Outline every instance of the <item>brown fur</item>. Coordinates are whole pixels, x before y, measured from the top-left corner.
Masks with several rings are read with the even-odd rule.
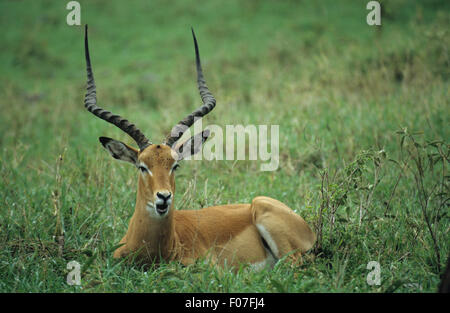
[[[146,208],[147,201],[154,201],[156,192],[163,190],[175,194],[175,184],[174,173],[169,174],[175,160],[172,156],[173,150],[165,145],[152,145],[141,152],[127,146],[138,155],[138,160],[145,163],[153,175],[139,175],[137,198],[135,210],[129,224],[128,231],[120,242],[124,244],[113,253],[115,258],[123,257],[135,252],[138,259],[145,263],[159,262],[160,258],[167,260],[178,260],[184,264],[192,264],[197,258],[208,257],[216,264],[223,265],[237,266],[241,263],[248,263],[253,264],[264,261],[270,252],[264,248],[262,236],[255,225],[262,225],[270,235],[278,250],[277,259],[288,253],[293,253],[288,257],[294,261],[301,261],[301,254],[310,249],[315,241],[315,236],[305,221],[284,204],[274,199],[266,197],[256,197],[251,204],[240,204],[216,206],[197,210],[188,210],[178,211],[173,209],[173,200],[168,214],[163,218],[153,218]]]

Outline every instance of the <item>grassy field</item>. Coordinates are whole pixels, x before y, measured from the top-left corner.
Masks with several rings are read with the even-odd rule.
[[[449,89],[450,6],[448,1],[383,1],[382,27],[366,25],[366,1],[178,1],[169,5],[164,1],[81,1],[81,24],[89,24],[91,53],[100,105],[133,121],[155,142],[161,141],[175,123],[200,104],[195,78],[194,51],[189,27],[197,32],[206,80],[218,103],[202,124],[280,125],[280,165],[276,172],[259,172],[260,161],[186,161],[177,173],[176,209],[196,209],[217,204],[248,203],[258,194],[282,200],[310,223],[320,238],[315,248],[305,256],[303,265],[295,269],[280,261],[273,270],[254,273],[243,267],[236,273],[212,268],[202,262],[186,267],[171,262],[147,271],[112,259],[112,250],[125,233],[134,208],[137,174],[134,167],[114,161],[99,144],[98,136],[109,136],[131,144],[132,140],[115,127],[92,116],[82,107],[86,81],[82,26],[67,26],[65,1],[0,1],[0,24],[2,31],[0,86],[0,292],[435,292],[450,252],[449,215]],[[81,287],[66,284],[67,263],[74,259],[82,265]],[[367,284],[368,262],[377,260],[381,267],[381,286]],[[65,241],[54,240],[62,228]]]

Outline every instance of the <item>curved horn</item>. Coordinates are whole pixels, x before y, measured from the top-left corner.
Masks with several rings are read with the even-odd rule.
[[[216,102],[214,97],[209,90],[206,84],[203,74],[200,59],[197,41],[195,35],[194,31],[191,27],[195,47],[198,88],[202,99],[203,105],[180,121],[172,128],[171,133],[168,137],[166,141],[166,145],[172,146],[183,134],[190,126],[192,126],[196,119],[204,116],[214,109]]]
[[[151,143],[139,129],[133,124],[132,124],[127,120],[118,115],[115,115],[110,112],[103,109],[97,105],[96,88],[94,78],[92,71],[90,58],[88,44],[88,27],[86,24],[85,29],[85,53],[87,69],[87,91],[85,97],[84,105],[89,112],[102,119],[116,126],[125,132],[133,138],[139,146],[140,150],[144,149],[151,144]]]

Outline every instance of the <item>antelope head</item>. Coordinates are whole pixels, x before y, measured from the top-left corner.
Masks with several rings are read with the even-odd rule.
[[[87,90],[84,103],[86,109],[96,116],[116,126],[133,138],[137,145],[137,149],[117,140],[106,137],[99,137],[100,142],[113,158],[133,164],[139,171],[138,192],[137,201],[141,203],[153,218],[164,218],[171,214],[175,189],[175,172],[181,160],[200,151],[201,146],[209,136],[209,131],[205,130],[201,132],[180,144],[179,140],[187,129],[198,119],[206,115],[215,107],[216,101],[207,86],[203,76],[197,42],[193,29],[192,32],[195,49],[198,87],[203,104],[196,110],[184,118],[173,127],[171,132],[161,144],[153,144],[136,126],[120,116],[105,110],[97,105],[96,88],[91,65],[88,45],[87,24],[85,30],[85,53],[87,69]]]

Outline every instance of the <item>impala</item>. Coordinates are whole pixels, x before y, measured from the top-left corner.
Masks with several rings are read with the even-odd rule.
[[[186,265],[194,262],[200,258],[207,258],[212,262],[220,266],[238,266],[242,264],[248,264],[256,269],[272,266],[283,256],[294,262],[301,262],[301,256],[314,245],[316,237],[305,220],[280,201],[268,197],[260,196],[253,199],[250,204],[233,204],[216,206],[195,210],[174,210],[175,172],[183,159],[198,152],[209,135],[208,129],[200,132],[182,143],[178,142],[186,130],[193,124],[195,119],[203,117],[215,107],[216,101],[206,85],[202,70],[196,37],[192,29],[195,50],[198,87],[203,105],[177,123],[162,144],[151,143],[141,131],[133,124],[121,117],[103,109],[97,105],[96,88],[92,71],[88,45],[87,24],[85,31],[85,52],[87,71],[87,91],[84,102],[85,108],[96,116],[118,127],[133,138],[139,148],[134,148],[120,141],[105,137],[98,138],[104,148],[116,159],[133,164],[139,170],[136,204],[126,233],[120,242],[121,246],[115,250],[113,257],[118,258],[134,255],[134,260],[145,263],[157,263],[161,260],[176,260]]]

